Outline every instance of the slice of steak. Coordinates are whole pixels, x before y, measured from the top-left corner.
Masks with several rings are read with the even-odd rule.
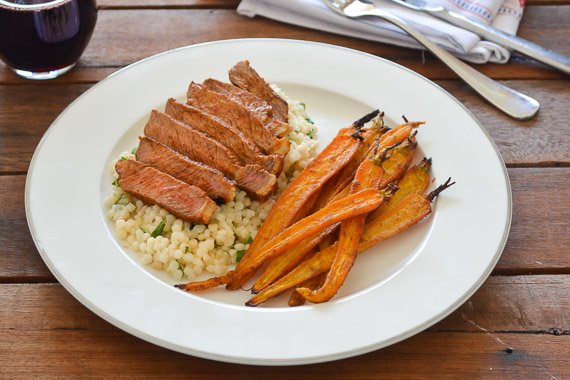
[[[241,89],[249,91],[261,98],[271,105],[276,119],[284,122],[288,122],[288,106],[286,101],[280,97],[258,73],[252,68],[247,60],[239,62],[230,69],[229,74],[229,78],[232,83]]]
[[[238,165],[236,156],[226,147],[215,140],[183,123],[161,112],[153,110],[144,130],[145,135],[177,151],[193,160],[198,161],[221,171],[226,176],[236,182],[237,186],[241,188],[254,198],[263,201],[273,194],[277,184],[276,176],[262,169],[258,165],[248,164],[244,166]]]
[[[280,174],[283,168],[283,158],[278,155],[263,155],[254,143],[247,139],[239,130],[228,125],[217,118],[190,105],[178,103],[175,99],[168,99],[165,109],[166,114],[186,124],[199,131],[208,135],[233,151],[240,160],[240,164],[257,164],[269,172],[278,175]]]
[[[141,162],[191,185],[198,187],[204,191],[211,198],[219,202],[228,202],[234,199],[235,195],[235,186],[218,170],[201,163],[193,160],[150,138],[141,135],[139,145],[136,151],[136,159]]]
[[[275,119],[272,108],[269,104],[256,95],[248,91],[239,88],[232,84],[218,81],[210,78],[203,82],[203,86],[210,90],[226,96],[227,97],[246,108],[260,119],[266,128],[279,137],[285,137],[292,129],[288,124],[279,120]]]
[[[217,207],[215,202],[209,198],[204,191],[197,187],[190,185],[156,169],[134,160],[120,160],[114,165],[119,177],[119,185],[126,192],[142,200],[146,203],[159,205],[181,219],[194,223],[207,224]]]
[[[264,126],[260,119],[258,118],[244,107],[225,96],[209,90],[201,85],[192,82],[189,87],[187,92],[188,104],[215,116],[227,124],[239,130],[249,139],[254,142],[265,154],[277,154],[286,155],[289,150],[290,142],[287,137],[281,138],[276,137],[268,130]]]

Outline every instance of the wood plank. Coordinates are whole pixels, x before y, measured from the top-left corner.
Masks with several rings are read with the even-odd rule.
[[[570,257],[569,253],[570,241],[570,201],[570,170],[566,168],[538,169],[530,169],[514,168],[509,170],[513,196],[513,216],[511,230],[508,241],[502,256],[496,268],[498,273],[523,273],[527,272],[544,273],[552,270],[567,273],[570,269]],[[549,250],[548,254],[542,254],[544,249]]]
[[[90,44],[80,62],[80,67],[120,67],[154,54],[178,47],[208,41],[235,38],[273,37],[316,41],[349,47],[387,58],[433,79],[444,79],[455,78],[455,75],[428,54],[425,55],[420,51],[344,37],[289,25],[261,18],[248,18],[240,16],[234,11],[226,9],[154,10],[118,10],[100,11],[97,26]],[[526,11],[520,34],[564,54],[570,54],[570,46],[566,43],[570,25],[566,22],[570,17],[570,7],[558,6],[530,6]],[[503,79],[564,78],[564,76],[539,64],[532,63],[525,58],[517,58],[512,64],[506,65],[489,64],[476,67],[482,72],[493,77]],[[6,69],[4,65],[0,65],[0,83],[16,82],[15,75]],[[546,34],[543,25],[551,25],[548,29]],[[214,29],[211,25],[224,25]],[[67,76],[71,81],[73,76]]]
[[[570,275],[548,275],[524,276],[491,276],[473,296],[456,311],[430,329],[432,331],[447,331],[498,332],[502,333],[513,332],[523,332],[542,333],[558,335],[570,335]]]
[[[570,246],[570,218],[570,203],[570,168],[514,168],[509,170],[514,198],[513,217],[511,232],[503,254],[495,270],[496,274],[557,273],[570,273],[570,255],[565,254]],[[0,282],[37,281],[54,281],[53,277],[45,266],[33,244],[26,225],[24,211],[24,176],[0,176],[0,186],[3,190],[0,194],[0,225]]]
[[[114,9],[137,8],[185,8],[190,9],[213,8],[236,8],[239,3],[239,0],[98,0],[97,3],[99,9]]]
[[[570,336],[548,333],[552,325],[569,335],[570,318],[568,314],[570,281],[568,276],[522,276],[515,278],[496,277],[490,280],[471,301],[432,329],[388,348],[337,363],[275,368],[217,363],[172,352],[135,338],[108,324],[74,300],[59,284],[0,285],[0,353],[0,377],[27,378],[31,375],[77,377],[87,373],[95,377],[109,377],[120,373],[122,377],[168,377],[188,375],[199,378],[255,378],[313,378],[317,379],[340,378],[375,378],[380,373],[388,377],[393,376],[439,378],[446,376],[470,378],[484,376],[496,378],[541,378],[550,376],[561,378],[570,371],[570,363],[567,353],[570,348]],[[511,333],[517,329],[523,329],[524,333]],[[545,334],[530,333],[545,330]]]
[[[26,222],[24,199],[25,176],[0,176],[0,215],[3,215],[0,219],[0,281],[56,281],[44,263],[36,249]]]
[[[434,331],[445,332],[536,333],[559,335],[570,335],[570,275],[548,275],[526,276],[492,276],[483,285],[464,305],[429,330]],[[89,330],[104,331],[113,330],[112,326],[87,309],[77,301],[60,285],[55,284],[0,284],[0,301],[3,306],[0,310],[0,332],[7,330]]]
[[[480,98],[475,96],[467,86],[457,81],[438,81],[438,83],[464,103],[481,121],[495,140],[507,164],[517,166],[534,165],[570,165],[570,136],[567,132],[567,122],[570,118],[570,110],[567,106],[570,102],[570,88],[565,81],[510,81],[504,82],[514,88],[532,95],[542,104],[542,110],[534,119],[524,122],[517,121],[502,114]],[[0,173],[24,173],[27,169],[34,150],[44,132],[65,106],[90,87],[87,85],[63,85],[29,84],[20,86],[0,85],[0,108],[4,110],[0,125],[0,151],[5,152],[0,158]]]
[[[0,108],[3,114],[0,123],[0,173],[21,173],[26,171],[36,146],[49,126],[64,108],[90,87],[90,85],[61,86],[57,85],[40,86],[34,85],[25,85],[21,86],[0,86]]]
[[[510,166],[527,166],[566,165],[570,164],[570,134],[566,125],[566,120],[570,119],[570,110],[567,105],[570,104],[570,81],[504,81],[503,83],[538,100],[541,105],[541,110],[533,119],[525,121],[514,120],[487,103],[484,99],[474,94],[468,86],[458,81],[436,81],[440,85],[454,96],[466,106],[489,132],[497,145],[505,162]]]
[[[96,378],[114,378],[118,376],[122,379],[167,378],[238,379],[375,379],[381,374],[386,378],[440,378],[543,379],[562,379],[570,370],[567,353],[570,348],[570,339],[566,336],[514,334],[455,333],[426,332],[382,350],[332,363],[285,367],[249,366],[215,362],[172,352],[143,341],[117,330],[107,331],[63,330],[35,330],[31,331],[8,331],[2,333],[0,364],[0,376],[12,379],[45,378],[83,378],[87,375]]]

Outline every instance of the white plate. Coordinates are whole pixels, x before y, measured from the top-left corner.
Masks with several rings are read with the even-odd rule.
[[[186,47],[154,56],[134,64],[103,80],[72,103],[53,123],[39,145],[32,160],[26,183],[26,213],[36,247],[53,274],[74,297],[107,321],[132,334],[166,348],[201,357],[237,363],[276,365],[322,362],[361,354],[398,342],[436,323],[463,303],[486,279],[501,254],[510,227],[511,195],[505,166],[491,139],[475,118],[454,98],[432,82],[411,71],[381,58],[336,46],[290,40],[258,39],[221,41]],[[122,151],[132,149],[151,108],[160,107],[168,97],[184,95],[189,82],[212,77],[225,80],[229,67],[245,58],[269,81],[280,85],[290,96],[304,101],[318,126],[321,143],[325,145],[339,129],[375,107],[386,111],[389,120],[398,120],[403,113],[409,118],[429,121],[418,135],[422,150],[433,159],[433,174],[438,183],[450,176],[458,183],[441,196],[430,218],[403,234],[360,256],[341,294],[331,302],[317,306],[250,308],[243,306],[247,293],[219,291],[192,295],[178,290],[139,263],[135,254],[121,249],[104,214],[103,199],[111,190],[109,164]]]

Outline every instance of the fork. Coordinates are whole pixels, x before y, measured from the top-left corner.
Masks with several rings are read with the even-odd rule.
[[[448,52],[441,48],[400,18],[376,7],[366,0],[323,0],[328,7],[340,15],[351,18],[358,18],[368,16],[375,16],[383,19],[397,26],[406,32],[444,63],[464,81],[489,102],[502,111],[515,119],[524,120],[531,118],[538,112],[540,105],[536,100],[499,83],[488,77],[464,63]]]

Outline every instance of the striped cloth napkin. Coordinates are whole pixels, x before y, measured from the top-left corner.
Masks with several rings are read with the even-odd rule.
[[[251,17],[260,16],[291,24],[354,37],[412,48],[422,49],[418,43],[397,27],[380,19],[370,18],[355,20],[343,17],[333,12],[320,0],[242,0],[237,9],[239,14]],[[426,14],[407,9],[388,0],[373,0],[376,5],[400,17],[441,46],[461,58],[474,63],[485,63],[489,62],[504,63],[510,59],[510,51],[494,43],[482,40],[475,34],[452,25]],[[450,10],[480,22],[489,24],[507,33],[516,34],[524,8],[524,0],[427,0],[430,4],[443,6]]]

